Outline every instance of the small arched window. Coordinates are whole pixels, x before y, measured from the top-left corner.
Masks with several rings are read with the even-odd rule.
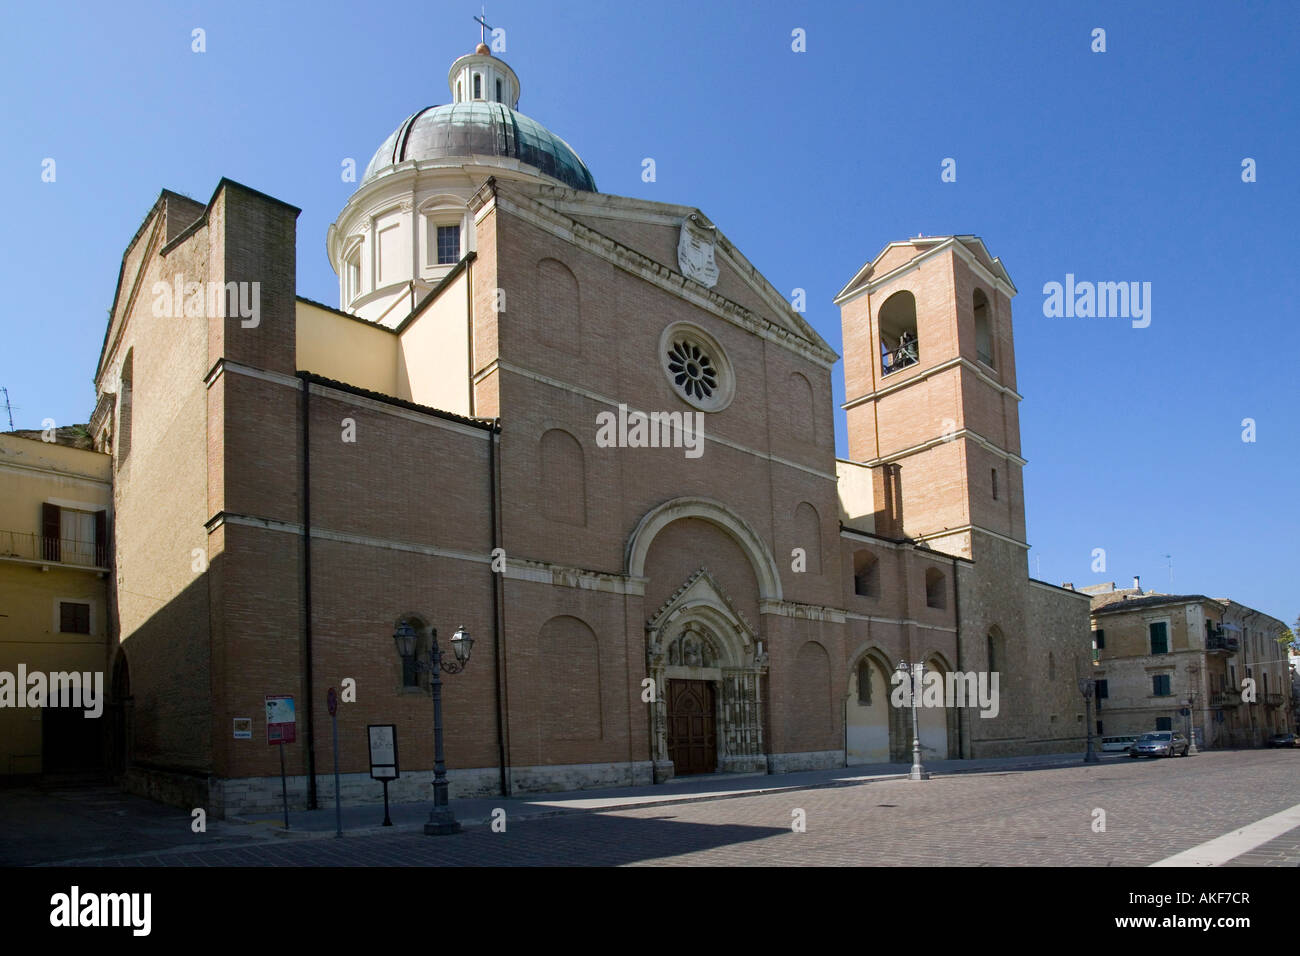
[[[117,462],[119,466],[126,461],[130,454],[132,443],[133,393],[133,348],[127,352],[122,368],[120,380],[118,420],[116,430],[118,438],[118,451]]]
[[[872,701],[871,694],[871,669],[870,662],[864,658],[859,664],[857,670],[858,696],[858,704],[865,706],[870,706]]]
[[[874,597],[879,595],[879,589],[878,559],[869,551],[860,550],[854,553],[854,593],[859,596]]]
[[[482,79],[481,74],[475,73],[473,76],[473,98],[477,100],[482,98]]]
[[[946,609],[946,596],[945,575],[936,569],[932,568],[927,570],[925,575],[926,597],[926,603],[928,608]]]
[[[998,672],[1002,661],[1002,638],[999,629],[995,627],[988,632],[986,640],[987,666],[989,673]]]
[[[976,289],[973,294],[973,309],[975,321],[976,345],[977,356],[980,362],[991,368],[995,367],[990,317],[990,309],[988,299],[982,290]]]
[[[346,304],[350,304],[355,298],[361,294],[361,269],[360,244],[348,255],[346,262],[344,298]]]
[[[919,343],[917,337],[916,301],[912,292],[903,290],[895,293],[886,300],[878,314],[878,321],[882,359],[882,374],[886,375],[917,363],[919,359]]]
[[[500,103],[504,102],[503,91],[503,85],[502,81],[499,77],[495,82],[496,102]]]

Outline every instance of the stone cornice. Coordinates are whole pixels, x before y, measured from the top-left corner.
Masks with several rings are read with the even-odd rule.
[[[987,385],[1002,394],[1007,395],[1017,401],[1023,401],[1023,396],[1013,389],[998,382],[965,357],[957,356],[927,369],[904,377],[890,384],[847,401],[840,406],[846,410],[871,400],[880,398],[937,374],[959,366],[968,369]]]
[[[761,599],[759,605],[759,614],[772,614],[784,617],[835,623],[844,623],[847,613],[844,609],[826,606],[820,606],[785,600]]]
[[[970,429],[962,428],[947,436],[941,436],[879,458],[859,463],[867,467],[873,467],[901,460],[916,454],[961,438],[965,438],[995,454],[1022,467],[1027,464],[1027,460],[1002,448]]]

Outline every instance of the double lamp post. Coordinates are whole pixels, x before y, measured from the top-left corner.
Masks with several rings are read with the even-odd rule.
[[[456,674],[464,669],[469,660],[473,640],[462,624],[451,639],[455,661],[443,661],[436,628],[430,628],[430,645],[427,660],[418,660],[417,655],[418,632],[406,619],[400,619],[393,636],[399,654],[405,662],[412,664],[417,672],[430,673],[430,688],[434,710],[435,774],[434,783],[434,804],[423,831],[427,835],[446,835],[459,832],[462,828],[448,805],[448,788],[444,760],[442,717],[442,687],[441,672]]]

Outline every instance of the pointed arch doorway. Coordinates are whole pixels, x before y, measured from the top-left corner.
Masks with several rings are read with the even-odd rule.
[[[703,567],[692,575],[647,625],[647,665],[656,690],[652,706],[652,747],[657,783],[681,775],[715,772],[760,772],[768,769],[763,734],[763,681],[769,664],[755,633]]]

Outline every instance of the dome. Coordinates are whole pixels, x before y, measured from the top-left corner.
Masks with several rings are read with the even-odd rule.
[[[513,159],[561,182],[575,190],[595,192],[597,187],[587,167],[567,143],[537,122],[502,103],[474,100],[427,108],[404,121],[384,142],[369,163],[362,180],[363,185],[381,176],[395,165],[408,161],[418,162],[470,157],[500,157]]]

